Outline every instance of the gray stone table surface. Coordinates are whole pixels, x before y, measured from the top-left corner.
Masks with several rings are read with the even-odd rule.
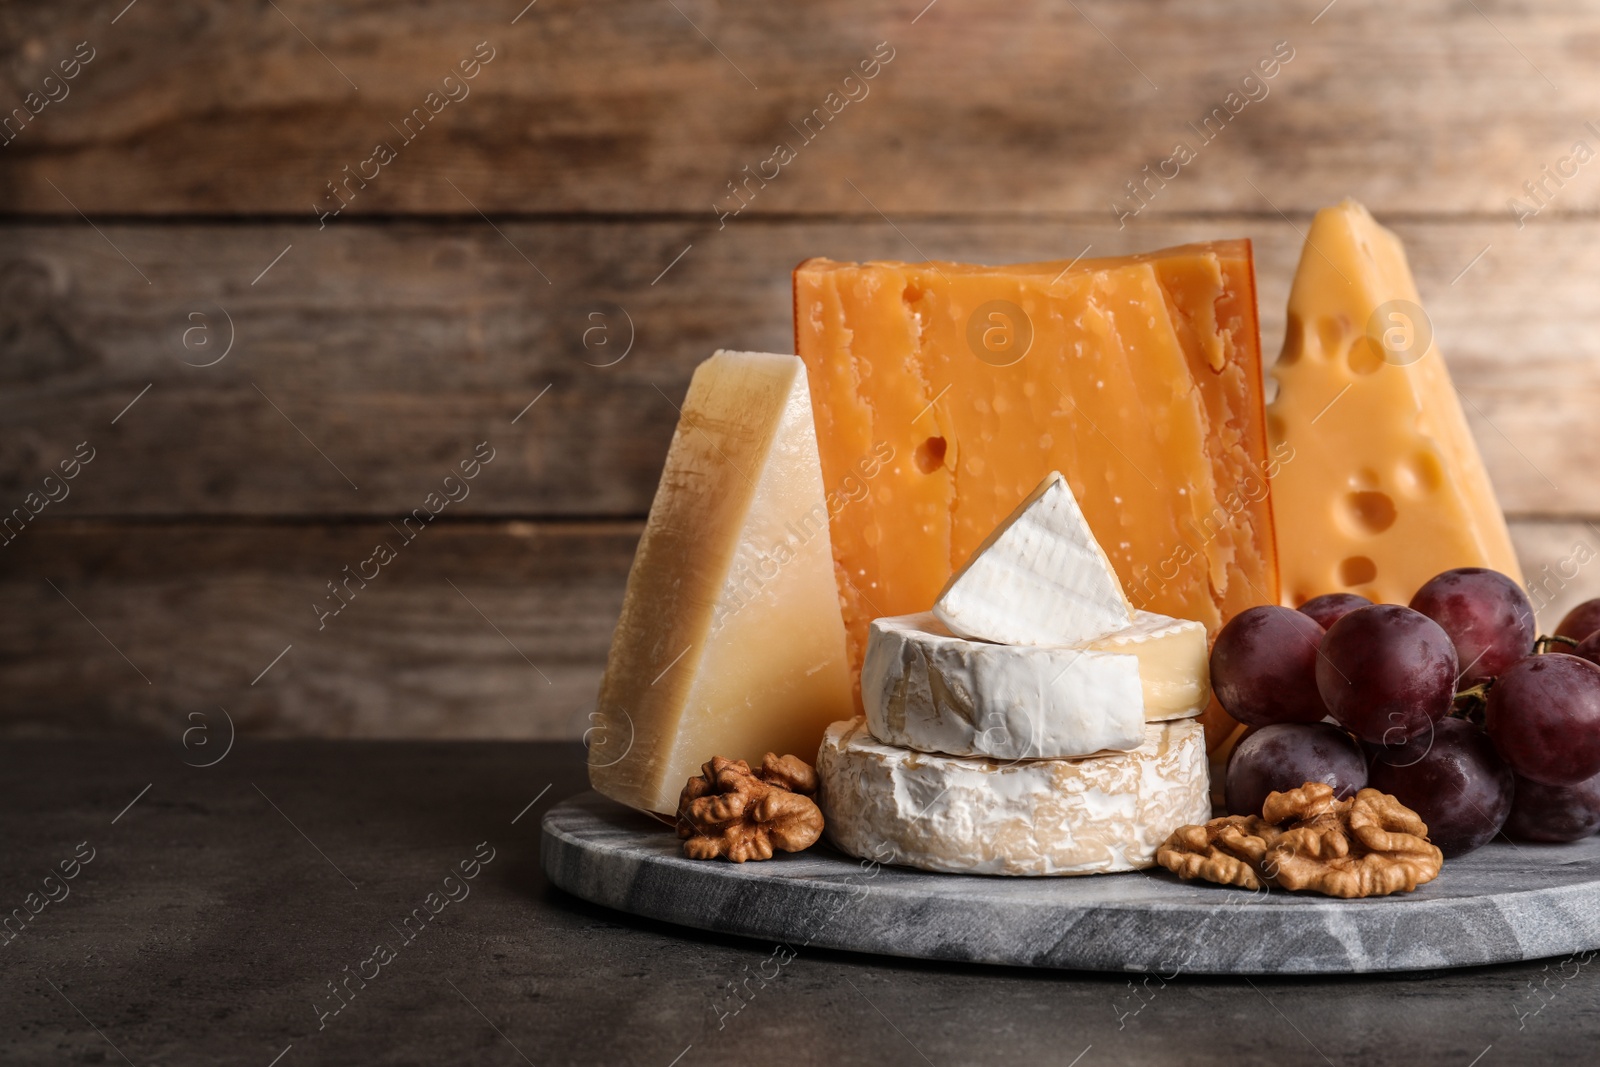
[[[548,885],[539,869],[540,818],[550,805],[587,788],[577,744],[240,742],[214,767],[188,767],[216,756],[170,743],[11,741],[0,744],[0,915],[12,917],[0,940],[0,1064],[488,1064],[495,1065],[900,1064],[1435,1064],[1590,1063],[1600,1059],[1600,958],[1361,978],[1161,978],[944,964],[777,946],[668,926],[591,906]]]

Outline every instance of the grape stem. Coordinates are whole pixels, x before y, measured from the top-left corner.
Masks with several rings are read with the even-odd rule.
[[[1575,639],[1560,635],[1540,635],[1534,643],[1534,654],[1544,654],[1550,652],[1554,646],[1560,645],[1569,648],[1576,647],[1580,642]]]
[[[1486,681],[1460,691],[1455,696],[1451,716],[1465,720],[1481,726],[1484,722],[1487,703],[1487,695],[1494,682],[1492,678]]]

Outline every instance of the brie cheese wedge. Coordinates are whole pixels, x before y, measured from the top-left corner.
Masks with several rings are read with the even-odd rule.
[[[1074,646],[1128,626],[1132,610],[1111,563],[1093,535],[1063,475],[1054,471],[993,531],[961,569],[952,576],[933,607],[933,612],[954,635],[1005,644]]]

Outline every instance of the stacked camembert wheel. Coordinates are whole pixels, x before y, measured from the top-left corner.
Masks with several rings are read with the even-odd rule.
[[[817,761],[827,836],[853,855],[940,871],[1012,875],[1066,875],[1124,871],[1152,866],[1157,847],[1178,826],[1205,821],[1210,813],[1206,747],[1198,716],[1208,701],[1206,632],[1201,624],[1133,610],[1062,474],[1052,473],[996,530],[946,585],[931,613],[877,619],[871,624],[860,684],[865,717],[835,724],[827,731]]]

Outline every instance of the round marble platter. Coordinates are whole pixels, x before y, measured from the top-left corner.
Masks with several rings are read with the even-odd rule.
[[[1083,970],[1257,975],[1411,971],[1556,957],[1600,947],[1600,837],[1565,845],[1513,844],[1502,838],[1465,857],[1446,861],[1440,877],[1410,894],[1352,901],[1182,882],[1164,870],[1087,877],[1021,878],[940,874],[858,861],[823,843],[803,853],[743,864],[687,859],[671,829],[590,791],[553,807],[544,817],[540,862],[554,885],[593,903],[657,920],[776,943],[937,960]]]

